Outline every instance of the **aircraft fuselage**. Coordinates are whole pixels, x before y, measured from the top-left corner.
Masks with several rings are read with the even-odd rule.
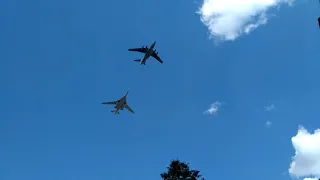
[[[145,63],[150,56],[151,56],[153,52],[153,48],[155,47],[156,42],[155,42],[149,47],[151,48],[148,48],[147,52],[146,52],[144,57],[141,62],[141,66],[143,64],[145,64]]]
[[[118,101],[115,106],[114,108],[115,108],[112,112],[116,113],[114,114],[119,114],[119,112],[117,111],[125,109],[124,108],[125,103],[126,105],[126,96],[125,96],[119,100]]]

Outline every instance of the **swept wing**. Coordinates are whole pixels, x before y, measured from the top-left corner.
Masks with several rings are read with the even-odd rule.
[[[128,106],[130,105],[125,104],[124,107],[132,113],[134,113],[134,111]]]
[[[101,103],[106,105],[109,104],[116,104],[117,102],[118,101],[113,101],[111,102],[105,102]]]
[[[154,50],[151,56],[153,57],[161,63],[163,63],[163,61],[161,59],[155,51]]]
[[[128,51],[132,51],[137,52],[146,53],[148,50],[148,48],[144,47],[140,48],[134,48],[128,49]]]

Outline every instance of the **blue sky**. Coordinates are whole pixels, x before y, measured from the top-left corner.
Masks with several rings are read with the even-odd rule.
[[[122,180],[137,179],[141,180],[160,179],[159,173],[164,172],[171,159],[178,158],[191,164],[191,168],[199,169],[207,179],[249,179],[258,178],[262,180],[276,179],[292,179],[287,173],[292,157],[295,153],[291,140],[300,125],[311,131],[319,127],[319,59],[318,55],[320,34],[317,21],[320,11],[318,2],[296,2],[292,6],[282,5],[280,9],[272,8],[267,12],[274,14],[265,25],[261,25],[247,35],[243,34],[233,40],[226,40],[216,45],[214,39],[209,39],[210,31],[197,14],[202,2],[141,0],[131,1],[103,1],[99,0],[85,1],[66,0],[46,1],[6,1],[0,1],[0,81],[2,85],[0,89],[0,179],[7,180],[71,180]],[[141,54],[127,51],[127,49],[150,44],[156,40],[156,48],[165,63],[161,64],[151,58],[145,67],[132,61],[143,56]],[[128,89],[128,104],[136,111],[135,115],[123,110],[117,117],[111,113],[112,106],[102,106],[101,102],[115,100],[123,96]],[[216,101],[223,103],[215,115],[202,114]],[[276,107],[271,111],[264,111],[264,107],[272,104]],[[273,122],[269,128],[264,127],[267,121]]]

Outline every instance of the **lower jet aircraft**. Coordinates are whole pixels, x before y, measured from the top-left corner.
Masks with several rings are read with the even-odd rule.
[[[150,48],[147,47],[149,46],[142,46],[142,48],[136,48],[128,49],[128,51],[140,52],[145,54],[143,58],[144,59],[138,59],[133,61],[140,62],[140,65],[145,65],[146,62],[149,57],[151,56],[153,57],[161,63],[163,63],[163,62],[159,56],[158,57],[158,52],[156,52],[156,49],[153,50],[154,46],[155,48],[156,41],[150,46]]]
[[[113,112],[115,114],[119,114],[119,110],[123,110],[125,108],[128,110],[132,113],[134,113],[134,112],[129,106],[127,103],[126,96],[127,98],[128,93],[128,91],[122,98],[116,101],[110,102],[103,102],[102,104],[108,105],[106,104],[115,105],[114,109],[115,107],[115,109],[110,112]]]

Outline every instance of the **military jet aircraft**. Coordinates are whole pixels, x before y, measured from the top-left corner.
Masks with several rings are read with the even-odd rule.
[[[119,110],[123,110],[125,108],[128,110],[132,113],[134,113],[134,112],[129,106],[127,103],[126,96],[127,98],[128,93],[128,91],[122,98],[116,101],[110,102],[103,102],[102,104],[108,105],[106,104],[115,105],[114,109],[115,107],[115,109],[110,112],[113,112],[115,114],[119,114]]]
[[[318,24],[320,29],[320,16],[318,19]]]
[[[155,48],[153,51],[153,49],[156,43],[156,40],[150,47],[149,49],[148,46],[142,46],[142,48],[136,48],[128,49],[128,51],[132,51],[144,53],[146,54],[144,55],[143,59],[138,59],[133,61],[140,62],[140,65],[145,65],[146,62],[149,57],[151,56],[153,57],[161,63],[163,63],[163,62],[159,56],[158,55],[158,51],[157,53]]]

